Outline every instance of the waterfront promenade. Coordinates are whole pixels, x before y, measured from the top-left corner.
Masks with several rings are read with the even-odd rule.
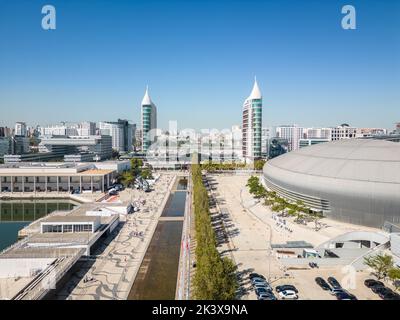
[[[137,190],[127,189],[120,193],[120,200],[125,203],[140,199],[146,201],[139,212],[127,216],[107,239],[106,238],[85,262],[80,262],[77,271],[72,274],[70,279],[56,295],[56,299],[81,300],[108,300],[112,299],[121,300],[127,299],[130,290],[142,261],[166,202],[177,177],[173,174],[162,174],[154,186],[154,191],[147,193]]]

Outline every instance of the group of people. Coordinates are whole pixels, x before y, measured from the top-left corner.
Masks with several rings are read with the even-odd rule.
[[[133,236],[138,237],[142,237],[143,235],[143,231],[138,232],[136,231],[131,232],[133,233]]]
[[[91,276],[86,276],[83,281],[85,283],[92,281],[95,281],[95,278]]]
[[[293,231],[290,227],[286,225],[286,220],[279,217],[275,214],[273,214],[272,217],[275,222],[276,220],[276,226],[281,229],[289,232],[290,233],[294,232]]]

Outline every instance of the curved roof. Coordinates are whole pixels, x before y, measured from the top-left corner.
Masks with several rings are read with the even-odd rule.
[[[142,105],[151,105],[153,104],[149,95],[148,90],[148,85],[146,88],[145,94],[142,100]]]
[[[253,88],[251,93],[249,97],[247,98],[248,100],[253,99],[262,99],[262,95],[257,82],[256,77],[255,80]]]
[[[400,143],[381,140],[367,139],[349,139],[323,143],[307,147],[282,155],[267,162],[264,169],[268,171],[268,167],[275,167],[287,171],[311,176],[324,177],[339,179],[400,184]]]

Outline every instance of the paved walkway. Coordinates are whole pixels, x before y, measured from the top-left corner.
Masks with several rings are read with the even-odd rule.
[[[122,202],[126,202],[139,199],[144,199],[146,203],[139,212],[127,216],[127,220],[121,222],[117,228],[113,232],[95,251],[91,257],[79,267],[77,272],[73,274],[70,280],[58,294],[56,298],[61,299],[78,300],[127,299],[131,287],[153,234],[160,215],[168,197],[170,189],[174,181],[174,175],[162,175],[156,183],[154,187],[155,191],[148,193],[136,190],[125,190],[119,194]],[[91,281],[84,282],[87,277]]]
[[[298,287],[301,299],[336,299],[322,290],[315,284],[314,277],[319,276],[327,277],[331,275],[335,276],[339,281],[344,278],[341,268],[327,268],[315,270],[306,270],[286,271],[277,258],[271,254],[271,244],[282,243],[287,241],[304,240],[316,246],[333,237],[350,231],[361,230],[377,230],[372,228],[366,228],[334,221],[325,218],[320,221],[326,226],[318,231],[314,231],[314,223],[299,225],[293,222],[293,218],[287,218],[287,224],[293,232],[287,231],[278,227],[270,209],[257,201],[249,193],[246,185],[249,175],[208,175],[219,208],[225,229],[225,233],[229,239],[221,244],[220,248],[224,254],[224,250],[231,255],[237,264],[241,283],[240,299],[256,299],[255,293],[251,288],[248,274],[252,272],[258,272],[269,278],[273,286],[281,284],[293,284]],[[364,279],[369,277],[368,272],[358,272],[356,276],[356,288],[352,292],[361,299],[375,299],[378,297],[368,289],[364,287],[362,283]]]

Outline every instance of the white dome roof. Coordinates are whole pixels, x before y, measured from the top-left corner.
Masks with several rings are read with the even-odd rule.
[[[392,183],[400,185],[400,143],[381,140],[369,139],[349,139],[323,143],[299,149],[296,151],[290,152],[275,158],[267,162],[265,169],[268,173],[269,168],[279,168],[288,173],[297,173],[306,175],[340,179],[388,183]]]

